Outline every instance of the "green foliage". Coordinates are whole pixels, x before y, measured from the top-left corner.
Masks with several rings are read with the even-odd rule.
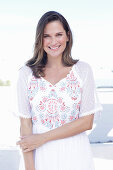
[[[10,80],[8,80],[4,81],[0,79],[0,86],[10,86],[11,85]]]

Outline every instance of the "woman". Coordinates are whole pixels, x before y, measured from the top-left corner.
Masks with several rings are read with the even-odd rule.
[[[101,112],[101,106],[97,99],[92,71],[90,67],[87,63],[72,59],[71,54],[72,43],[73,43],[71,30],[65,18],[57,12],[53,11],[49,11],[42,16],[37,26],[34,50],[34,56],[19,70],[18,87],[18,99],[19,113],[21,125],[21,140],[16,143],[22,148],[24,159],[25,170],[94,170],[92,155],[88,138],[85,131],[91,129],[93,124],[94,114]]]

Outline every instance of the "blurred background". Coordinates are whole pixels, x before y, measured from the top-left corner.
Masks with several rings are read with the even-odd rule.
[[[19,160],[19,156],[18,149],[15,144],[18,139],[19,141],[19,122],[18,117],[14,116],[16,101],[15,102],[16,84],[18,70],[28,59],[32,57],[33,53],[33,48],[36,28],[38,21],[43,14],[48,11],[53,10],[60,12],[68,21],[72,30],[74,41],[72,50],[72,54],[73,58],[81,60],[89,63],[93,69],[96,86],[99,99],[103,107],[103,111],[101,117],[95,122],[92,130],[88,132],[89,137],[94,155],[95,162],[97,170],[103,165],[103,167],[108,166],[106,167],[110,170],[109,166],[113,168],[111,161],[113,162],[113,93],[113,23],[113,0],[68,0],[70,1],[63,0],[59,0],[55,1],[51,0],[6,0],[2,1],[0,0],[0,109],[1,113],[0,124],[0,166],[1,166],[0,170],[8,170],[4,161],[7,157],[7,156],[12,154],[12,158],[15,158],[15,164],[12,164],[11,160],[7,161],[7,166],[11,164],[13,170],[18,170],[17,167]],[[104,165],[102,162],[104,159]]]

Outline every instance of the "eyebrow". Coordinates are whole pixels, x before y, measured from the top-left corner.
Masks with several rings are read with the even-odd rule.
[[[55,34],[60,34],[64,32],[58,32]],[[44,35],[50,35],[48,33],[44,33]]]

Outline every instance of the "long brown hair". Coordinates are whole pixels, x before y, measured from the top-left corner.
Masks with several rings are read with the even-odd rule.
[[[55,21],[60,21],[63,27],[66,32],[67,36],[69,37],[69,41],[68,41],[65,49],[62,56],[62,61],[63,65],[68,67],[74,65],[72,64],[76,64],[78,60],[76,60],[72,59],[71,55],[71,51],[73,42],[72,33],[69,25],[67,21],[60,13],[54,11],[50,11],[46,13],[40,18],[40,19],[37,26],[36,31],[35,41],[34,48],[34,53],[32,58],[26,62],[26,65],[30,67],[32,69],[33,73],[34,76],[38,78],[41,76],[43,77],[45,76],[44,71],[45,65],[46,67],[47,59],[47,53],[44,51],[43,46],[43,39],[44,29],[46,25],[50,22]]]

